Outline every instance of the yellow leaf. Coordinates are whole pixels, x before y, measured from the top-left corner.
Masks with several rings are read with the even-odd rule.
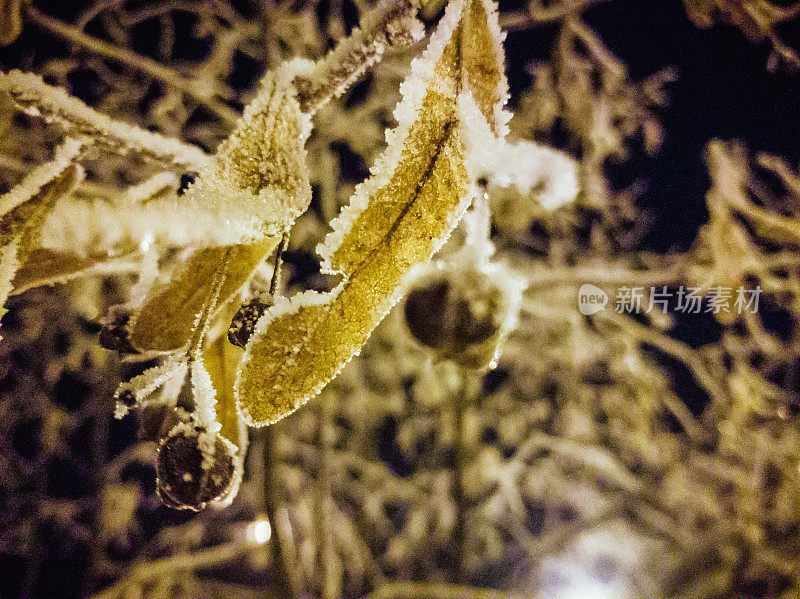
[[[203,355],[203,362],[211,378],[213,385],[217,392],[216,399],[217,420],[221,423],[220,434],[243,450],[240,440],[241,434],[241,418],[237,410],[233,394],[233,386],[237,369],[243,353],[242,349],[227,342],[226,336],[222,334],[208,346]],[[226,313],[227,318],[221,317],[224,322],[230,321],[230,317]]]
[[[262,318],[245,350],[236,383],[237,404],[248,423],[257,426],[274,423],[313,398],[363,346],[372,331],[399,298],[405,276],[415,265],[427,262],[451,232],[471,200],[471,185],[465,165],[464,147],[457,119],[459,83],[462,79],[458,25],[460,6],[451,5],[410,83],[404,84],[404,101],[398,109],[400,126],[387,137],[391,143],[373,171],[371,179],[361,185],[350,205],[334,225],[334,232],[321,250],[326,258],[326,269],[344,274],[346,279],[330,294],[305,293],[295,299],[279,301]],[[424,86],[421,98],[417,86]]]
[[[212,160],[202,168],[196,182],[184,195],[187,205],[196,205],[219,213],[220,217],[232,222],[250,223],[250,230],[240,244],[204,248],[193,253],[172,281],[155,286],[133,319],[129,339],[133,347],[141,351],[169,352],[183,348],[192,337],[198,315],[209,302],[217,275],[224,277],[215,306],[220,308],[239,290],[262,260],[274,250],[283,233],[308,206],[311,194],[304,144],[310,129],[309,117],[301,113],[287,73],[280,70],[266,74],[255,99],[249,104],[231,136],[223,142]]]
[[[226,505],[235,498],[243,475],[245,458],[248,442],[248,429],[237,408],[233,390],[233,385],[236,372],[243,350],[227,342],[224,332],[208,346],[203,356],[203,361],[216,392],[216,417],[221,426],[218,434],[235,446],[237,451],[233,458],[234,470],[233,481],[224,496],[213,503],[219,507]],[[228,309],[219,316],[223,323],[230,322],[232,315]]]
[[[470,91],[479,109],[491,127],[494,134],[503,137],[505,133],[505,125],[510,115],[502,110],[508,98],[507,82],[504,72],[504,51],[501,43],[504,38],[499,29],[496,5],[490,0],[471,0],[464,11],[459,31],[460,37],[460,68],[462,76],[462,86]]]
[[[133,347],[141,351],[153,351],[164,352],[177,350],[185,346],[190,340],[195,327],[197,316],[203,309],[214,291],[216,278],[221,268],[222,281],[216,305],[222,308],[248,280],[257,266],[272,252],[280,238],[276,237],[249,244],[203,248],[194,252],[170,281],[156,286],[135,315],[131,327],[129,339]]]

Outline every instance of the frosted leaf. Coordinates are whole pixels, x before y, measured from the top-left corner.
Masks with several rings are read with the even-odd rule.
[[[461,41],[460,46],[460,65],[462,76],[462,88],[473,97],[480,111],[490,125],[493,133],[500,138],[504,138],[508,131],[507,124],[512,114],[503,109],[509,97],[507,80],[505,76],[504,50],[502,44],[506,36],[499,28],[497,5],[491,0],[471,0],[465,8],[460,28]]]
[[[187,345],[196,327],[196,321],[214,290],[217,277],[221,277],[215,311],[229,301],[249,279],[255,269],[277,245],[279,238],[268,238],[259,242],[245,245],[209,247],[194,252],[180,268],[176,275],[168,280],[157,283],[133,317],[129,337],[131,344],[140,351],[151,351],[164,352],[177,350]]]
[[[295,91],[290,82],[291,75],[285,67],[266,74],[255,98],[246,108],[233,133],[220,146],[210,163],[201,170],[194,184],[190,186],[183,198],[187,205],[218,214],[221,223],[230,218],[236,222],[251,222],[252,231],[240,242],[247,243],[269,237],[280,236],[309,205],[311,198],[311,190],[304,146],[311,129],[310,116],[301,113]]]
[[[323,259],[322,271],[337,272],[339,267],[331,262],[332,256],[376,191],[386,186],[397,171],[402,151],[411,126],[419,113],[431,110],[430,90],[450,98],[466,94],[480,99],[480,110],[492,134],[492,138],[505,136],[510,115],[502,109],[508,97],[507,83],[504,73],[504,56],[501,42],[503,38],[498,26],[496,7],[490,0],[457,0],[449,3],[423,55],[412,62],[411,74],[401,85],[402,100],[393,112],[399,127],[386,132],[388,147],[372,168],[370,179],[358,186],[349,204],[331,224],[333,230],[316,249]],[[460,129],[468,131],[470,125],[466,122]]]
[[[40,188],[30,198],[19,203],[0,218],[0,297],[0,307],[4,304],[12,290],[12,283],[17,271],[25,261],[31,250],[37,246],[41,236],[41,227],[47,215],[53,208],[58,200],[72,191],[83,174],[83,170],[78,165],[70,164],[60,174]],[[6,312],[0,308],[0,316]]]
[[[265,76],[258,95],[247,107],[234,132],[221,146],[209,165],[202,169],[196,181],[182,198],[188,208],[197,206],[199,214],[210,212],[218,215],[219,222],[250,222],[251,226],[235,244],[205,247],[194,252],[174,277],[156,284],[132,319],[130,342],[139,351],[174,351],[186,345],[196,330],[196,319],[209,302],[213,302],[210,317],[246,283],[256,268],[277,245],[284,231],[309,206],[311,194],[304,144],[310,130],[310,119],[301,113],[287,73],[280,69]],[[210,298],[219,280],[218,298]]]
[[[9,93],[17,105],[26,112],[58,123],[67,130],[87,137],[110,150],[124,154],[135,153],[145,158],[182,169],[198,170],[208,162],[209,157],[202,150],[173,138],[154,133],[113,119],[94,110],[62,89],[47,85],[38,75],[13,70],[7,73],[0,72],[0,92]]]
[[[220,423],[219,436],[234,445],[236,451],[233,457],[234,474],[230,486],[225,494],[213,503],[220,507],[227,505],[235,498],[244,473],[244,463],[248,442],[248,429],[236,406],[233,390],[234,377],[242,354],[241,349],[227,342],[225,335],[221,335],[212,342],[203,354],[203,362],[216,391],[216,419]]]
[[[37,248],[28,252],[24,261],[15,272],[13,279],[13,288],[10,294],[15,295],[36,287],[66,282],[79,277],[109,274],[118,274],[124,272],[137,272],[141,264],[132,256],[110,257],[106,255],[85,257],[71,252],[60,252],[44,248]]]
[[[3,301],[0,305],[0,319],[8,311],[4,306],[5,302],[10,295],[13,288],[12,281],[19,267],[18,253],[19,247],[19,239],[15,239],[0,248],[0,301]]]
[[[458,123],[458,97],[463,85],[485,85],[484,74],[492,84],[491,118],[495,119],[495,106],[505,100],[496,94],[503,68],[478,74],[461,70],[468,64],[486,65],[484,60],[465,61],[463,57],[476,49],[462,48],[460,25],[465,2],[452,2],[447,9],[424,55],[413,64],[411,77],[402,85],[403,99],[395,112],[399,126],[387,134],[388,147],[372,170],[370,178],[358,187],[349,205],[334,223],[334,230],[319,249],[325,260],[325,270],[343,274],[346,279],[330,294],[307,293],[290,301],[279,301],[262,316],[246,348],[236,383],[237,404],[250,425],[259,426],[276,422],[316,395],[359,351],[375,327],[399,298],[405,278],[414,265],[427,262],[448,236],[472,199],[472,186],[466,168],[462,129]],[[490,12],[470,9],[467,21]],[[481,29],[473,22],[471,33]],[[498,130],[505,124],[495,120]]]
[[[172,356],[167,358],[159,364],[148,369],[143,373],[119,385],[115,393],[116,406],[115,417],[120,419],[127,414],[130,408],[141,404],[161,386],[176,377],[182,380],[185,376],[188,368],[187,359]]]

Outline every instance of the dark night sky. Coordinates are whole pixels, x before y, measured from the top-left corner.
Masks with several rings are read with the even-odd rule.
[[[627,64],[634,80],[642,79],[669,65],[677,68],[679,80],[668,86],[670,105],[663,114],[665,141],[657,158],[637,163],[637,175],[650,181],[643,203],[653,209],[656,220],[647,243],[656,250],[685,249],[706,217],[704,195],[709,183],[703,159],[703,150],[709,139],[741,139],[751,151],[768,151],[787,158],[796,165],[800,157],[800,75],[783,69],[773,74],[765,70],[770,51],[769,43],[751,43],[738,28],[721,23],[705,30],[697,28],[687,17],[680,0],[616,0],[601,4],[585,13],[585,20],[597,31],[611,51]],[[545,59],[553,36],[546,31],[536,30],[509,34],[507,45],[512,92],[518,92],[530,82],[523,65],[532,59]],[[796,22],[781,32],[787,42],[800,42],[800,23]]]

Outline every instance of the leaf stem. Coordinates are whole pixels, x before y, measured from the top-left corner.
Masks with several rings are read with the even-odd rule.
[[[310,73],[297,75],[294,79],[298,99],[302,111],[312,115],[333,98],[340,95],[361,76],[371,66],[379,61],[388,46],[406,44],[416,40],[423,31],[422,24],[414,17],[420,5],[414,0],[389,0],[382,3],[363,19],[361,26],[320,60],[316,64]]]
[[[290,238],[290,233],[288,229],[283,234],[281,241],[276,251],[274,266],[269,288],[269,294],[274,297],[278,287],[282,265],[282,256],[288,246]]]

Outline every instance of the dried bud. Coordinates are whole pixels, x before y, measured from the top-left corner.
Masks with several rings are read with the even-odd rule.
[[[200,510],[209,502],[220,498],[226,494],[234,478],[234,456],[236,449],[231,444],[221,437],[214,435],[213,439],[203,439],[211,435],[203,429],[186,424],[178,424],[160,444],[157,462],[158,486],[159,494],[167,504],[178,509]],[[209,441],[212,448],[203,447],[205,441]]]
[[[125,407],[130,408],[136,406],[136,397],[132,390],[126,389],[117,394],[117,401],[121,402]]]
[[[110,321],[103,326],[99,334],[99,343],[101,347],[124,354],[136,354],[140,353],[131,345],[129,338],[130,329],[129,325],[130,315],[128,311],[117,310],[116,312],[112,312]]]
[[[499,265],[490,264],[482,268],[468,264],[433,269],[413,286],[404,303],[404,318],[409,331],[418,342],[432,349],[440,358],[452,360],[462,366],[473,368],[484,368],[492,366],[498,355],[500,346],[516,318],[522,286],[519,280],[508,273]]]
[[[256,324],[265,311],[274,304],[274,297],[270,294],[264,294],[253,299],[242,305],[233,318],[228,333],[228,340],[234,345],[244,348],[253,332]]]

